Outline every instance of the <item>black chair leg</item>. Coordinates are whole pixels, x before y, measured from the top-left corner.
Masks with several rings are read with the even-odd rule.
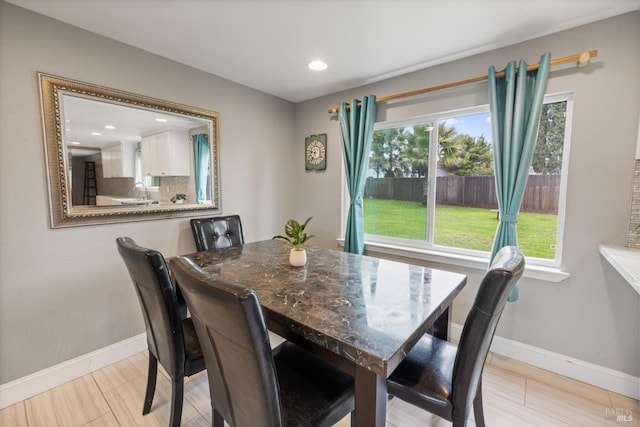
[[[143,409],[143,415],[149,414],[152,404],[156,385],[157,373],[157,366],[158,362],[156,357],[151,353],[149,353],[148,378],[146,392]]]
[[[170,427],[180,427],[181,422],[181,418],[183,403],[184,379],[180,378],[172,382],[172,401],[171,406]]]
[[[224,420],[220,413],[219,412],[212,408],[212,427],[224,427]]]
[[[474,400],[473,404],[476,427],[485,427],[484,413],[483,409],[482,394],[482,381],[480,380]]]

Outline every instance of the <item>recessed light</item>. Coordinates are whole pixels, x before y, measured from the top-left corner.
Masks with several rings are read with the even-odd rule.
[[[101,136],[101,133],[97,132],[91,132],[91,135],[97,136]]]
[[[104,125],[105,129],[114,130],[116,129],[116,127],[112,125],[105,125],[105,127]]]
[[[308,64],[308,67],[312,70],[317,71],[321,71],[327,69],[327,65],[325,62],[318,60],[317,61],[313,61]]]
[[[169,120],[162,118],[156,118],[155,121],[162,122],[166,122]]]
[[[71,141],[70,144],[73,145],[80,145],[81,143],[77,141]]]

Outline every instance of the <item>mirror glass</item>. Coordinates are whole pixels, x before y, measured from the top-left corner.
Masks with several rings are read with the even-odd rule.
[[[218,153],[219,114],[211,111],[40,73],[40,84],[52,227],[61,227],[189,216],[196,214],[208,215],[220,212],[220,195]]]

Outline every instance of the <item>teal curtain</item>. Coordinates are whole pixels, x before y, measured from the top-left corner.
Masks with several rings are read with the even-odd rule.
[[[491,67],[488,75],[490,108],[492,125],[496,191],[500,218],[493,245],[490,260],[492,260],[500,248],[510,245],[517,246],[517,220],[533,157],[536,141],[549,68],[550,53],[546,53],[541,57],[538,70],[527,71],[527,64],[521,59],[517,72],[515,61],[511,61],[504,71],[504,77],[497,78],[495,68]],[[509,296],[509,302],[518,300],[518,285]]]
[[[203,203],[208,200],[207,181],[209,174],[209,158],[210,160],[208,134],[197,134],[192,136],[194,150],[194,173],[195,179],[196,199],[199,204]]]
[[[339,117],[343,146],[343,152],[348,189],[351,201],[349,206],[344,243],[344,251],[359,254],[364,254],[364,227],[363,198],[374,126],[376,114],[375,96],[371,95],[363,98],[362,102],[352,99],[349,110],[346,103],[341,103],[339,109]]]

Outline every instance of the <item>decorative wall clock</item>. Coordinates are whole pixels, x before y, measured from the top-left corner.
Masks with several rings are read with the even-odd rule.
[[[313,135],[305,138],[305,166],[306,170],[326,170],[326,134],[321,134],[319,135]]]

